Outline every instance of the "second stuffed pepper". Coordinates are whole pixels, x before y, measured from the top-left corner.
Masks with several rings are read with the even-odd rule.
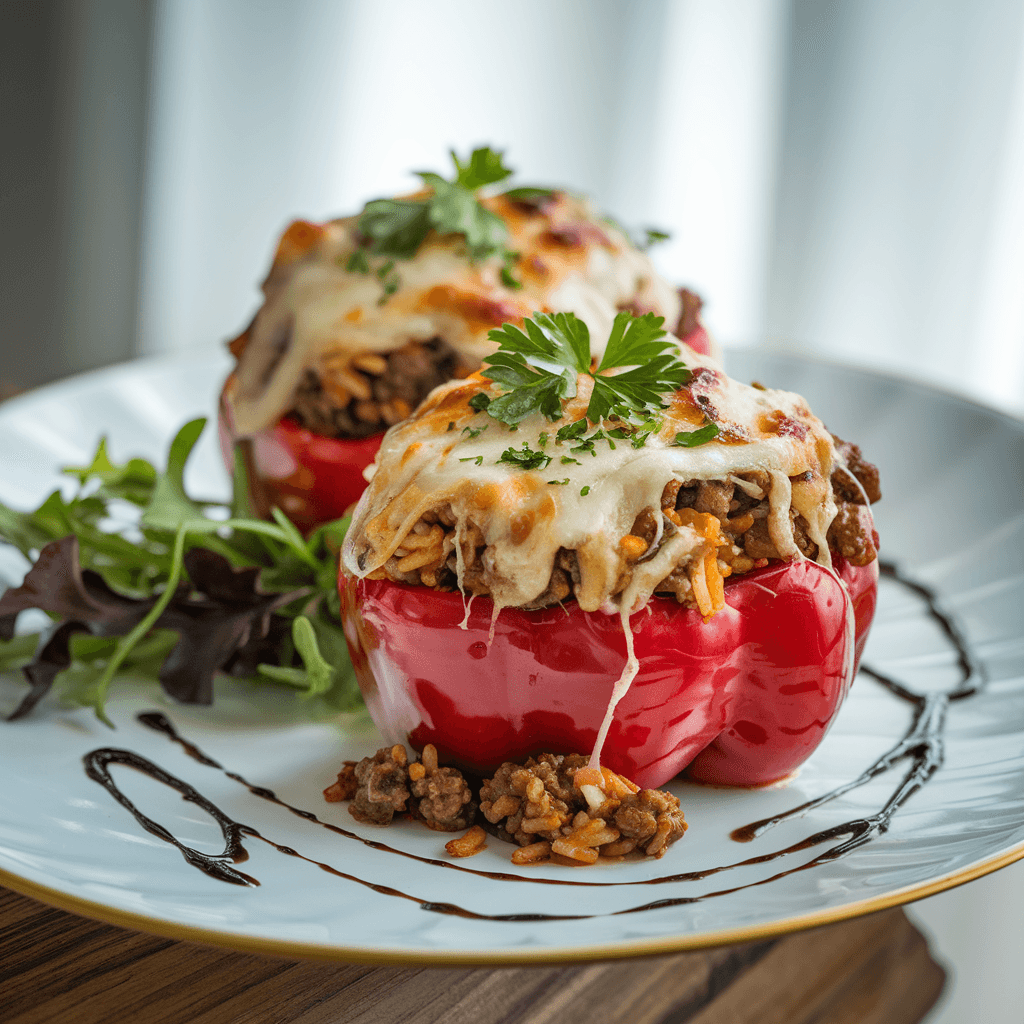
[[[436,385],[470,374],[495,347],[487,333],[507,321],[518,323],[534,309],[572,310],[603,340],[618,310],[657,313],[697,350],[708,351],[712,343],[699,320],[700,300],[692,293],[675,289],[659,276],[645,251],[646,245],[597,213],[588,201],[563,190],[532,187],[508,188],[502,154],[481,147],[465,162],[456,159],[453,178],[423,172],[423,190],[411,196],[370,201],[360,214],[323,223],[296,221],[284,232],[263,288],[264,302],[248,328],[229,345],[238,362],[223,391],[220,418],[225,457],[233,461],[235,445],[246,466],[255,508],[265,514],[276,504],[304,530],[342,515],[364,489],[363,468],[371,462],[386,428],[408,416]]]

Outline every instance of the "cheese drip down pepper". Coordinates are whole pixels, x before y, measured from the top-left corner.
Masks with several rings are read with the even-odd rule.
[[[853,656],[859,658],[874,610],[878,562],[858,568],[838,558],[835,570],[850,594],[826,571],[809,560],[772,565],[726,582],[726,608],[706,623],[698,611],[657,596],[630,620],[639,670],[616,709],[601,754],[601,764],[647,788],[658,788],[685,768],[693,779],[721,785],[758,786],[787,776],[809,756],[824,737],[850,686],[847,611],[852,610],[855,624]],[[484,601],[473,605],[464,631],[462,596],[383,580],[363,580],[341,575],[342,616],[358,681],[371,714],[389,742],[399,737],[419,749],[432,742],[446,761],[481,773],[548,749],[589,754],[594,746],[614,682],[626,659],[625,638],[617,616],[584,612],[576,602],[535,611],[503,608],[490,644],[491,613]]]
[[[569,318],[535,316],[527,335],[506,330],[502,348],[482,376],[437,389],[412,418],[386,435],[371,483],[354,513],[339,580],[345,628],[364,695],[377,723],[391,741],[433,744],[455,762],[481,770],[543,750],[583,753],[646,786],[658,786],[685,767],[708,781],[745,785],[766,783],[790,773],[820,742],[849,687],[875,604],[875,539],[863,488],[837,444],[800,396],[732,382],[711,359],[664,340],[656,319],[622,316],[607,345],[620,361],[591,365],[585,329]]]

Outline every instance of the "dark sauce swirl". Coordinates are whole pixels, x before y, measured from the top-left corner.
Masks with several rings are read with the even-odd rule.
[[[86,772],[132,813],[143,828],[179,849],[190,864],[221,880],[248,886],[259,882],[228,865],[246,860],[242,836],[261,840],[283,854],[300,858],[328,873],[389,896],[415,902],[424,910],[471,919],[522,922],[584,919],[599,916],[616,916],[695,903],[777,881],[787,876],[842,857],[886,830],[896,812],[935,775],[944,759],[943,734],[949,702],[967,698],[982,690],[986,679],[955,623],[942,611],[932,590],[901,575],[894,565],[882,563],[880,573],[918,595],[956,654],[960,680],[950,691],[917,694],[898,681],[864,664],[860,670],[915,710],[911,725],[903,738],[859,776],[824,795],[778,815],[737,828],[730,836],[738,842],[750,842],[784,820],[802,815],[875,779],[905,761],[909,768],[898,780],[893,792],[877,813],[827,828],[785,848],[729,864],[649,879],[615,882],[536,877],[475,869],[456,862],[420,856],[361,836],[280,799],[272,790],[257,786],[222,765],[179,734],[166,715],[155,711],[138,715],[139,723],[167,736],[199,764],[218,770],[248,789],[252,795],[279,805],[306,821],[379,851],[436,867],[503,881],[591,888],[603,888],[697,881],[732,869],[768,863],[838,839],[843,840],[809,860],[759,880],[698,895],[656,900],[605,915],[557,915],[538,913],[487,915],[450,903],[434,901],[366,881],[269,839],[252,827],[234,821],[192,787],[141,756],[128,751],[105,748],[85,755]],[[132,767],[173,788],[208,813],[220,825],[225,841],[224,853],[212,857],[184,845],[165,828],[146,816],[118,789],[107,768],[112,762]]]
[[[944,761],[944,731],[949,703],[973,696],[983,689],[987,680],[984,667],[976,661],[957,625],[940,607],[933,591],[921,583],[907,578],[892,563],[880,563],[880,576],[892,580],[922,599],[928,615],[939,628],[955,653],[959,677],[955,687],[943,692],[917,693],[891,677],[861,663],[860,671],[884,687],[891,695],[915,708],[911,724],[904,737],[856,778],[824,795],[781,814],[754,822],[733,831],[730,837],[739,842],[749,842],[781,822],[806,813],[867,783],[903,762],[909,762],[908,769],[885,804],[872,816],[852,820],[814,835],[803,842],[805,847],[845,836],[844,841],[813,860],[807,866],[842,857],[886,830],[894,814],[929,781]]]

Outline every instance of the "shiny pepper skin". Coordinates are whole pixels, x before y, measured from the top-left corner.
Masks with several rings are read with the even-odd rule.
[[[646,788],[657,788],[685,769],[694,780],[720,785],[759,786],[784,778],[806,760],[822,740],[847,693],[874,612],[878,574],[877,561],[860,569],[837,557],[834,568],[849,594],[832,574],[810,561],[775,563],[725,582],[727,607],[705,624],[699,613],[658,597],[630,619],[641,670],[617,708],[601,762]],[[359,683],[371,715],[388,742],[433,743],[445,761],[482,772],[541,751],[590,753],[612,689],[627,659],[620,616],[583,612],[575,602],[537,611],[502,609],[490,643],[491,601],[475,599],[464,630],[465,609],[462,595],[378,580],[356,580],[342,571],[339,580],[343,622]]]

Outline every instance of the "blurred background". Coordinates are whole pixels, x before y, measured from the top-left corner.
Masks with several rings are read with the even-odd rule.
[[[504,148],[522,183],[569,184],[627,223],[665,228],[673,239],[652,252],[666,276],[697,289],[706,299],[705,322],[726,346],[767,345],[912,375],[1024,415],[1024,2],[1014,0],[436,0],[4,0],[0,8],[2,170],[0,181],[0,387],[8,392],[139,355],[218,346],[249,320],[280,229],[296,215],[314,219],[355,212],[368,199],[415,188],[411,168],[446,169],[448,149],[487,143]],[[1021,1021],[1024,944],[1013,908],[1024,900],[1024,869],[1014,868],[917,905],[915,912],[958,977],[935,1022]]]

